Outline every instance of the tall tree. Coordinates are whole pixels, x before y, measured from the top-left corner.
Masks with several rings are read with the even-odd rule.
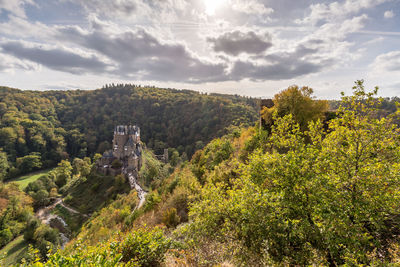
[[[299,88],[296,84],[282,91],[274,96],[274,107],[270,108],[265,107],[262,111],[262,116],[267,123],[272,124],[272,118],[275,111],[281,117],[282,117],[291,113],[295,121],[299,124],[301,129],[304,130],[308,127],[307,126],[310,121],[315,121],[323,118],[324,114],[328,109],[328,101],[320,100],[315,100],[312,95],[313,93],[313,89],[309,87],[303,87]]]

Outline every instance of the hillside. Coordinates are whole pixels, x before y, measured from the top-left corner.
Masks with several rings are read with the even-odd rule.
[[[64,203],[77,211],[70,213],[66,207],[57,206],[53,213],[63,218],[70,227],[70,240],[63,249],[47,257],[42,243],[56,246],[59,241],[46,239],[50,232],[33,243],[36,250],[30,251],[26,258],[29,264],[38,256],[42,260],[37,266],[210,266],[264,266],[309,265],[322,266],[397,265],[400,261],[400,183],[398,177],[400,169],[400,132],[397,123],[399,114],[384,112],[378,107],[386,102],[365,91],[362,81],[357,81],[353,96],[344,96],[334,113],[327,113],[327,102],[313,100],[310,88],[293,86],[274,96],[274,106],[262,109],[263,126],[232,127],[228,133],[212,140],[188,159],[172,149],[169,163],[160,162],[148,147],[143,154],[144,162],[137,181],[148,191],[144,205],[139,208],[136,190],[129,191],[126,179],[120,175],[114,177],[100,175],[93,170],[97,157],[61,161],[55,169],[28,186],[25,191],[33,200],[33,206],[45,203],[39,192],[64,198]],[[11,202],[9,193],[19,189],[11,183],[3,189],[9,211]],[[36,226],[33,237],[42,233],[41,227]],[[29,197],[20,192],[21,196],[32,202]],[[21,226],[14,236],[21,235]],[[20,222],[17,215],[13,220]],[[14,225],[11,220],[7,227]]]
[[[183,152],[188,158],[198,149],[215,137],[223,135],[231,125],[251,125],[257,120],[256,100],[237,96],[221,95],[209,95],[187,90],[164,89],[131,85],[112,85],[101,89],[89,91],[23,91],[4,87],[0,87],[0,146],[8,159],[9,163],[9,176],[15,176],[23,172],[54,166],[62,159],[74,157],[82,157],[92,155],[97,152],[101,153],[110,147],[112,132],[116,123],[123,124],[136,124],[142,128],[142,139],[146,145],[157,153],[161,153],[164,148],[175,148],[181,156]],[[8,176],[5,172],[2,176]]]
[[[342,265],[351,266],[396,266],[400,260],[400,219],[399,208],[400,184],[398,179],[400,155],[399,130],[394,122],[395,116],[377,117],[375,106],[379,100],[364,91],[362,83],[358,83],[354,96],[344,97],[336,116],[324,124],[319,120],[309,122],[306,130],[302,130],[295,116],[288,114],[281,116],[273,115],[273,124],[263,129],[256,127],[238,129],[225,136],[213,140],[194,155],[190,162],[180,162],[174,172],[166,178],[153,181],[145,206],[138,210],[131,209],[137,201],[130,195],[123,195],[94,215],[83,227],[81,232],[65,249],[50,257],[45,266],[61,265],[73,266],[77,264],[115,266],[208,266],[219,265],[258,266],[297,265],[334,266]]]

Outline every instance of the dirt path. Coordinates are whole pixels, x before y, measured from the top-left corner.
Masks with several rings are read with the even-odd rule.
[[[61,198],[57,198],[55,202],[54,203],[50,205],[40,209],[36,212],[36,216],[42,221],[46,221],[47,218],[52,210],[58,205],[62,206],[70,212],[75,214],[79,214],[83,216],[88,218],[89,216],[86,214],[81,213],[78,211],[68,206],[66,206]]]
[[[62,202],[62,199],[60,203],[57,204],[59,204],[70,212],[75,214],[79,214],[83,216],[88,218],[89,216],[86,214],[84,214],[70,207],[65,205],[63,201]]]
[[[143,190],[139,184],[138,185],[137,180],[135,176],[132,172],[127,173],[127,174],[130,185],[132,189],[134,188],[137,192],[139,200],[139,202],[136,208],[138,209],[143,206],[143,205],[145,202],[145,197],[147,194],[147,192]]]

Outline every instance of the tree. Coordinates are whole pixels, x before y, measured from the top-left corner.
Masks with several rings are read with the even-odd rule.
[[[9,168],[10,167],[9,164],[7,156],[7,154],[0,149],[0,182],[5,179]]]
[[[400,131],[394,123],[392,117],[376,117],[376,107],[380,101],[374,98],[377,91],[366,93],[362,82],[357,80],[353,96],[342,98],[342,105],[338,112],[338,117],[329,121],[329,130],[325,132],[320,121],[308,123],[308,131],[302,132],[298,123],[292,114],[281,117],[275,114],[271,135],[268,141],[268,152],[257,150],[250,156],[248,163],[243,163],[235,171],[240,173],[240,179],[235,179],[233,187],[223,183],[208,183],[202,193],[201,200],[193,205],[190,212],[193,223],[189,226],[196,237],[207,236],[227,245],[231,244],[240,253],[236,255],[240,261],[256,260],[252,264],[273,265],[277,264],[310,265],[370,265],[375,260],[386,260],[390,262],[391,245],[399,241],[396,228],[400,221],[400,183],[398,177],[400,169]]]
[[[2,247],[6,245],[6,244],[12,240],[13,236],[13,235],[9,229],[7,227],[6,229],[0,230],[0,247]]]
[[[91,168],[91,163],[90,158],[86,157],[83,159],[75,158],[73,161],[72,165],[73,167],[73,174],[77,175],[78,174],[84,177],[86,177],[89,175]]]
[[[27,223],[25,228],[24,235],[24,240],[28,242],[33,242],[34,240],[34,234],[37,228],[39,227],[40,223],[38,219],[34,217],[32,217]]]
[[[44,189],[40,189],[40,190],[32,194],[31,195],[35,202],[35,205],[38,206],[44,206],[48,204],[49,202],[49,198],[48,200],[49,195],[48,191],[47,191]]]
[[[262,110],[261,115],[264,119],[266,123],[271,125],[273,122],[272,117],[274,112],[277,112],[278,116],[282,117],[286,115],[291,114],[302,130],[306,129],[310,121],[315,121],[323,118],[324,114],[328,109],[328,102],[323,100],[316,100],[312,98],[313,88],[305,87],[299,88],[296,84],[282,91],[274,96],[274,107],[270,108],[266,108],[266,107]]]
[[[179,162],[180,158],[179,156],[179,152],[175,149],[173,149],[170,157],[169,158],[169,162],[171,165],[171,166],[175,167]]]
[[[58,166],[55,170],[56,179],[55,182],[59,188],[60,188],[66,184],[71,177],[73,168],[72,169],[71,163],[67,160],[62,160],[58,165]]]
[[[23,157],[21,157],[16,159],[16,163],[18,170],[22,173],[27,173],[33,171],[31,170],[39,169],[43,166],[42,165],[40,153],[36,152],[33,152],[28,155]]]

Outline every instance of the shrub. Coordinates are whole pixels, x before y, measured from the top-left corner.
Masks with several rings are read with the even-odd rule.
[[[162,221],[168,228],[175,227],[179,224],[180,220],[180,218],[177,214],[177,210],[174,208],[170,208],[165,211],[164,212],[162,216]]]
[[[159,266],[163,263],[165,258],[165,254],[172,245],[172,241],[164,236],[162,230],[156,227],[154,230],[148,231],[144,229],[140,229],[131,234],[128,235],[120,246],[119,250],[122,255],[122,261],[131,263],[136,264],[143,267],[150,266]]]
[[[7,229],[9,228],[5,229],[1,231],[0,232],[0,247],[4,246],[5,245],[12,240],[13,236],[13,235],[9,229]]]

